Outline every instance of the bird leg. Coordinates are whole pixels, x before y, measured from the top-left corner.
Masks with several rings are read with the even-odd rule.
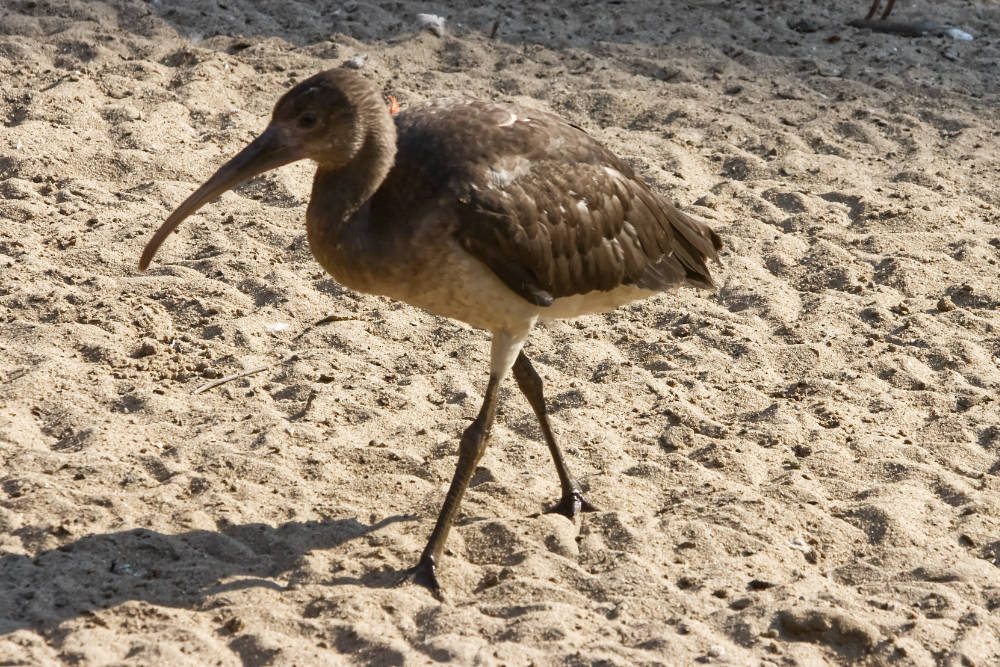
[[[510,370],[534,322],[533,317],[523,329],[515,333],[501,332],[494,333],[491,349],[491,372],[481,408],[475,420],[465,431],[460,442],[459,458],[455,473],[432,534],[416,566],[411,570],[415,582],[428,588],[437,598],[442,599],[441,589],[436,573],[445,542],[464,494],[478,463],[485,451],[497,410],[499,386]]]
[[[881,0],[874,0],[865,18],[866,21],[871,20],[881,3]],[[896,0],[889,0],[885,9],[879,19],[883,20],[887,19],[893,8]]]
[[[559,513],[573,520],[581,512],[596,511],[596,507],[586,500],[578,483],[569,471],[562,453],[555,440],[548,417],[544,398],[542,381],[527,357],[522,351],[518,356],[513,366],[513,373],[518,385],[534,411],[541,427],[542,433],[550,452],[558,474],[562,490],[562,496],[559,502],[547,511],[549,513]]]
[[[460,442],[459,458],[455,473],[434,529],[413,573],[415,582],[428,588],[436,597],[441,598],[441,588],[436,575],[436,571],[445,542],[466,489],[478,463],[486,449],[496,411],[500,376],[491,373],[481,409],[477,417],[465,431]]]

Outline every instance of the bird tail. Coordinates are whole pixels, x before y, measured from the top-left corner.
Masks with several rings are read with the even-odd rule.
[[[687,281],[695,286],[710,289],[716,288],[707,263],[710,260],[720,265],[719,252],[722,248],[722,241],[718,234],[702,219],[674,207],[669,216],[671,225],[677,233],[677,243],[675,254],[685,268]]]
[[[642,273],[635,282],[638,286],[653,290],[668,290],[684,285],[713,290],[715,285],[707,264],[710,259],[719,264],[719,251],[723,245],[721,239],[704,221],[665,202],[661,202],[658,211],[661,217],[659,221],[670,240],[663,255],[643,268]]]

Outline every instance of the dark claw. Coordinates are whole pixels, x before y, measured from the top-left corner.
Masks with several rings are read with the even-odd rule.
[[[440,601],[443,601],[443,593],[436,574],[436,563],[433,555],[423,555],[420,559],[416,566],[410,569],[409,573],[414,583],[423,586],[429,590],[434,597]]]
[[[573,521],[582,512],[593,512],[599,510],[583,497],[582,491],[578,490],[573,490],[563,496],[558,503],[546,511],[546,513],[559,513]]]

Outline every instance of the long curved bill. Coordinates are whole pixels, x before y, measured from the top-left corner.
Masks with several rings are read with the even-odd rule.
[[[221,167],[174,211],[154,234],[145,247],[139,261],[139,270],[146,270],[162,242],[179,226],[181,222],[206,204],[237,185],[259,174],[305,157],[294,147],[282,140],[281,133],[273,126],[269,126],[265,131],[228,162]]]

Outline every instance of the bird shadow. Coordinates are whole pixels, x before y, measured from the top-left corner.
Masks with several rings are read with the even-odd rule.
[[[275,527],[263,523],[221,524],[218,530],[193,530],[172,535],[142,528],[85,536],[55,548],[38,551],[34,556],[7,553],[0,556],[0,637],[25,628],[42,633],[53,630],[64,621],[132,601],[183,608],[198,608],[216,594],[253,587],[286,588],[274,579],[285,574],[292,581],[304,555],[313,550],[331,549],[374,532],[390,524],[415,518],[398,514],[368,526],[352,518],[320,521],[288,522]],[[374,587],[392,585],[403,575],[388,579],[331,579],[330,585],[353,583]]]

